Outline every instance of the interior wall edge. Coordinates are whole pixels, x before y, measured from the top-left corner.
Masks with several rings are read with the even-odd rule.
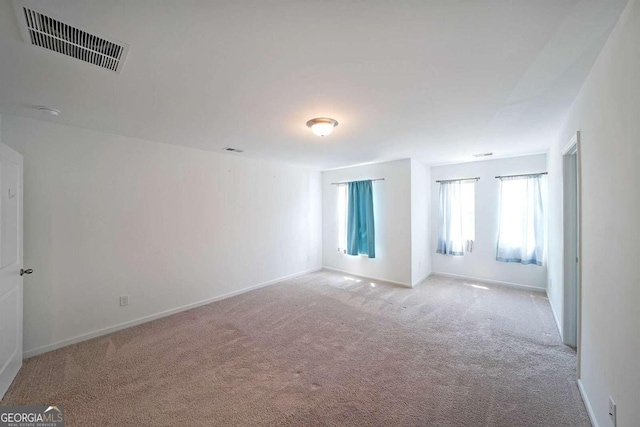
[[[422,277],[418,279],[413,282],[412,287],[415,287],[423,282],[433,275],[433,273],[431,272],[429,272]]]
[[[560,321],[557,313],[553,303],[551,303],[552,299],[551,294],[550,294],[548,289],[546,289],[545,292],[547,295],[548,300],[549,298],[551,310],[559,333],[562,340],[564,341],[563,333],[562,324]]]

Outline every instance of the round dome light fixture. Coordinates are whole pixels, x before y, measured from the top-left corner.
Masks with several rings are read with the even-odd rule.
[[[309,120],[306,124],[316,136],[326,136],[332,133],[333,129],[339,124],[335,119],[329,118],[316,118]]]

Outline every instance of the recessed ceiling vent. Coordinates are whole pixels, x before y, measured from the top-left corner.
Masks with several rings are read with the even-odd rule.
[[[14,6],[23,38],[27,43],[90,63],[113,72],[120,73],[129,48],[127,44],[106,39],[65,23],[49,15],[34,10],[21,1],[15,0]]]
[[[486,157],[491,156],[494,154],[491,152],[487,152],[489,153],[480,153],[472,155],[475,157]]]
[[[238,149],[231,147],[226,147],[222,150],[229,152],[241,153],[245,150]]]

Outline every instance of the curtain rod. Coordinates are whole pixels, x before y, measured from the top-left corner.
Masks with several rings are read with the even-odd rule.
[[[436,183],[455,182],[456,181],[467,181],[474,180],[476,181],[480,179],[480,177],[474,177],[472,178],[455,179],[445,180],[436,180]]]
[[[343,182],[335,182],[330,184],[333,185],[342,185],[347,184],[351,182],[358,182],[356,181],[345,181]],[[386,179],[384,178],[379,178],[375,179],[367,180],[372,182],[377,181],[383,181]],[[357,180],[360,181],[368,181],[366,180]]]
[[[495,176],[496,179],[505,178],[518,177],[522,177],[538,175],[546,175],[549,173],[547,172],[541,172],[539,173],[525,174],[515,175],[499,176]]]

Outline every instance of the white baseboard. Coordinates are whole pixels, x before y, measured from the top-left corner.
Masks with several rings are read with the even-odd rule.
[[[550,305],[553,316],[561,339],[564,342],[563,332],[561,322],[560,322],[553,304],[551,303],[551,299],[547,291],[547,297],[549,300]]]
[[[405,287],[412,288],[412,285],[407,283],[396,281],[391,280],[387,279],[368,276],[347,271],[325,266],[323,266],[323,269],[331,271],[350,275],[371,280],[376,280],[389,283],[400,285]]]
[[[441,272],[433,272],[432,275],[437,275],[441,276],[475,281],[484,282],[490,284],[509,287],[522,289],[530,291],[546,293],[546,289],[538,287],[516,283],[499,281],[488,279],[479,278],[454,274]]]
[[[267,286],[306,274],[321,270],[321,266],[312,269],[277,278],[272,280],[221,295],[210,298],[143,317],[80,335],[43,346],[28,350],[23,352],[23,359],[35,356],[64,347],[114,332],[161,318],[184,311],[208,304]]]
[[[580,393],[585,405],[590,420],[593,427],[599,427],[596,417],[590,402],[583,385],[580,379],[578,379],[577,382]]]

